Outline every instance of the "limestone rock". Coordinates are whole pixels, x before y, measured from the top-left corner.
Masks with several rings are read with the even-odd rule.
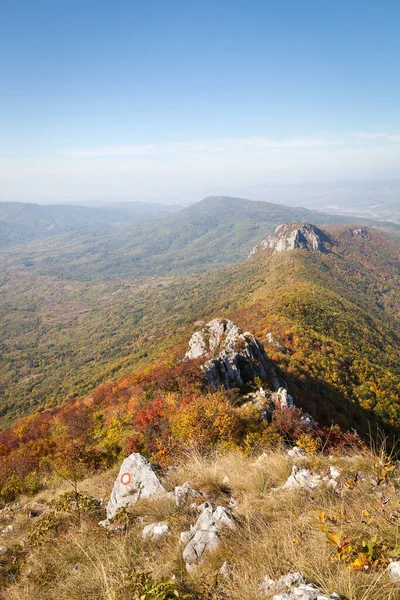
[[[149,461],[139,454],[135,453],[127,457],[123,462],[115,482],[107,508],[107,519],[112,520],[116,515],[118,510],[128,505],[136,503],[139,499],[146,498],[159,494],[165,493],[165,489],[160,482]]]
[[[307,458],[307,454],[302,449],[297,446],[294,446],[294,447],[290,449],[287,451],[287,455],[291,458],[296,459],[305,459]]]
[[[13,525],[9,525],[7,526],[1,530],[2,535],[3,534],[6,534],[11,533],[14,529]]]
[[[309,223],[285,223],[278,226],[273,234],[270,235],[259,244],[253,248],[250,253],[249,258],[260,251],[270,249],[275,253],[290,251],[297,249],[306,249],[315,252],[323,252],[327,250],[325,244],[330,244],[331,240],[327,234],[316,226]]]
[[[215,319],[207,323],[203,329],[194,333],[189,342],[189,348],[185,356],[186,360],[202,358],[207,359],[202,366],[208,385],[215,388],[223,386],[227,389],[239,387],[258,376],[262,378],[272,378],[276,377],[273,364],[269,359],[262,344],[250,332],[244,332],[232,321],[224,319]]]
[[[400,583],[400,561],[394,561],[389,564],[387,570],[389,576],[392,581]]]
[[[206,504],[195,525],[191,528],[190,532],[182,532],[181,539],[186,545],[183,554],[183,558],[186,564],[187,569],[191,570],[199,563],[205,552],[209,552],[215,550],[218,546],[220,542],[220,532],[223,527],[233,528],[234,524],[231,512],[220,505],[214,510],[210,504]]]
[[[225,561],[219,570],[218,573],[220,575],[224,578],[228,578],[231,575],[232,571],[232,567],[227,563],[229,562]]]
[[[339,596],[335,593],[329,596],[325,594],[315,586],[306,582],[304,576],[300,573],[291,573],[281,577],[279,580],[275,581],[266,576],[260,585],[260,590],[263,595],[270,596],[273,594],[272,600],[339,600]]]
[[[292,472],[285,484],[283,486],[284,489],[299,489],[301,488],[310,491],[316,489],[321,482],[321,480],[319,476],[312,475],[307,469],[299,469],[295,464],[292,468]]]
[[[273,393],[271,397],[272,401],[275,406],[279,406],[280,408],[285,409],[293,407],[294,405],[293,397],[289,394],[286,388],[280,387],[277,392]]]
[[[156,540],[162,538],[169,533],[170,529],[166,522],[158,522],[147,525],[142,532],[142,537],[145,539],[151,539]]]
[[[202,498],[203,496],[201,493],[193,489],[187,481],[181,486],[176,486],[174,495],[176,504],[178,508],[182,508],[190,499]]]

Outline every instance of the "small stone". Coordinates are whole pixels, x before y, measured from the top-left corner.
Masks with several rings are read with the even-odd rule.
[[[3,534],[7,534],[12,532],[14,529],[13,525],[9,525],[7,526],[3,529],[2,529],[1,533]]]
[[[9,549],[5,546],[0,546],[0,555],[3,555],[7,553]]]
[[[297,458],[302,459],[307,458],[307,454],[302,449],[297,446],[294,446],[294,447],[290,449],[287,451],[287,455],[292,458]]]
[[[110,521],[107,519],[103,520],[102,520],[98,522],[98,525],[104,528],[108,528],[110,525]]]
[[[387,570],[389,576],[392,581],[396,582],[400,582],[400,563],[399,561],[396,561],[392,562],[388,565]]]
[[[166,522],[158,522],[147,525],[142,532],[142,536],[145,540],[150,538],[154,540],[160,539],[169,533],[170,529]]]
[[[181,508],[188,502],[189,498],[193,499],[194,498],[201,498],[204,496],[199,492],[192,488],[188,482],[187,482],[180,486],[176,486],[174,495],[177,507]]]
[[[341,475],[341,471],[336,467],[335,466],[331,466],[330,469],[330,477],[335,480],[339,479]]]
[[[232,568],[231,567],[226,560],[221,567],[218,572],[222,577],[226,578],[230,576],[232,572]]]
[[[311,491],[317,488],[321,481],[320,477],[313,475],[306,469],[299,470],[298,466],[293,466],[291,475],[283,486],[284,489],[299,489],[301,488],[306,490]]]

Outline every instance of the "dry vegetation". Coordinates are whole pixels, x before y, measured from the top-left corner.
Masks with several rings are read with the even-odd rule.
[[[161,498],[139,502],[119,518],[116,529],[107,532],[96,524],[105,512],[101,507],[81,514],[59,511],[60,523],[54,529],[50,528],[39,541],[29,536],[29,529],[37,529],[42,517],[29,518],[24,511],[15,511],[14,532],[0,542],[12,548],[20,569],[14,568],[15,581],[8,571],[1,596],[5,600],[110,600],[182,598],[224,600],[262,600],[259,585],[266,574],[275,579],[291,571],[299,571],[328,594],[334,592],[349,600],[394,600],[400,598],[400,591],[386,574],[386,567],[399,550],[399,524],[400,496],[398,488],[398,465],[371,452],[329,457],[317,454],[303,461],[312,472],[325,475],[333,464],[342,470],[340,494],[322,484],[315,492],[276,489],[287,480],[293,461],[282,451],[269,451],[265,458],[255,464],[257,458],[236,450],[202,456],[194,452],[178,465],[166,469],[161,480],[168,490],[186,481],[207,495],[214,505],[227,505],[232,497],[237,501],[235,530],[225,532],[219,549],[208,556],[193,574],[187,574],[178,535],[196,521],[196,512],[189,508],[178,510],[171,499]],[[114,470],[81,482],[80,491],[90,495],[107,497],[115,474]],[[142,541],[141,533],[144,525],[165,519],[171,529],[170,535],[161,542]],[[68,488],[52,486],[33,499],[49,502]],[[360,568],[356,562],[363,540],[370,544],[371,554]],[[232,566],[230,577],[223,577],[217,573],[225,560]],[[11,553],[0,558],[2,565],[11,560]],[[18,542],[28,538],[18,555]]]

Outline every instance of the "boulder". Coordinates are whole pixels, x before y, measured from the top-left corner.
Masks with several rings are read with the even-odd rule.
[[[214,510],[210,504],[206,504],[203,509],[196,523],[189,532],[183,532],[181,535],[181,541],[187,545],[183,551],[183,558],[186,564],[188,570],[193,569],[200,561],[205,553],[215,550],[218,546],[220,542],[220,532],[223,527],[233,528],[234,524],[232,513],[220,505]]]
[[[273,364],[268,357],[262,344],[250,332],[244,332],[232,321],[224,319],[215,319],[207,323],[203,329],[194,333],[189,342],[189,348],[184,357],[189,360],[203,358],[207,360],[201,367],[205,375],[206,381],[209,386],[215,388],[224,387],[228,389],[239,387],[257,377],[272,379],[276,377]]]
[[[292,472],[285,484],[283,486],[284,489],[304,489],[308,491],[311,491],[315,489],[320,485],[321,481],[320,477],[312,474],[306,469],[299,469],[295,464],[292,468]]]
[[[327,251],[327,245],[333,244],[327,233],[310,223],[285,223],[278,226],[273,234],[270,235],[251,250],[249,258],[261,251],[270,250],[274,253],[278,253],[296,250],[297,249],[305,249],[314,252],[323,252]]]
[[[170,529],[166,522],[158,522],[147,525],[142,532],[142,538],[147,539],[157,540],[163,537],[169,533]]]
[[[134,453],[127,457],[123,462],[114,484],[113,488],[107,508],[107,520],[113,519],[116,515],[119,509],[135,503],[140,499],[147,498],[160,494],[165,493],[165,490],[148,460],[138,453]]]

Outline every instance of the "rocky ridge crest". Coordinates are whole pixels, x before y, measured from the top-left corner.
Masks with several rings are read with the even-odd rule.
[[[255,336],[248,332],[244,332],[232,321],[225,319],[214,319],[205,325],[201,330],[194,333],[189,342],[189,348],[184,357],[188,360],[203,358],[208,360],[201,367],[205,375],[206,381],[209,386],[217,389],[222,386],[228,389],[241,386],[257,377],[276,379],[273,363],[268,357],[263,346]]]
[[[248,259],[260,251],[270,249],[275,253],[279,253],[299,249],[306,249],[315,252],[323,252],[327,251],[325,244],[329,244],[331,241],[327,233],[310,223],[286,223],[278,225],[274,233],[270,235],[251,250]]]

